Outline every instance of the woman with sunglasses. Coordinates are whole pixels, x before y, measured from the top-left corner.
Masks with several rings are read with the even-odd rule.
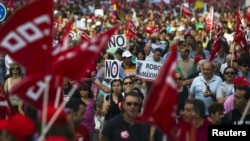
[[[224,104],[225,100],[231,95],[233,95],[234,91],[234,84],[233,82],[236,76],[236,71],[233,67],[229,66],[224,69],[224,71],[223,75],[225,80],[221,84],[218,88],[216,94],[216,98],[218,103],[223,104]]]
[[[10,93],[11,89],[14,85],[19,83],[20,81],[21,83],[22,77],[22,73],[21,69],[19,65],[15,63],[11,64],[9,72],[9,78],[5,81],[4,85],[4,89],[5,93],[9,96],[9,99],[11,104],[17,112],[18,111],[22,108],[18,108],[19,102],[20,104],[20,99],[15,95],[13,95]]]

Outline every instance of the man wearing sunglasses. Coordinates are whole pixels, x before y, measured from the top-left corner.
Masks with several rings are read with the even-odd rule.
[[[105,125],[103,129],[101,134],[100,141],[119,141],[128,140],[145,141],[149,140],[150,130],[150,126],[133,122],[133,118],[139,113],[139,111],[141,100],[140,96],[135,92],[134,91],[130,91],[125,94],[124,99],[121,105],[122,113],[111,119]]]

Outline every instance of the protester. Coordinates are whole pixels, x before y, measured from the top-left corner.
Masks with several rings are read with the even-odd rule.
[[[220,77],[213,74],[213,69],[214,67],[212,63],[210,62],[206,62],[201,65],[202,75],[199,76],[194,79],[190,87],[190,93],[188,98],[191,99],[196,98],[194,99],[199,99],[203,101],[205,105],[205,115],[208,116],[208,108],[211,104],[215,102],[216,98],[216,92],[219,86],[222,82],[222,80]]]
[[[74,141],[84,140],[88,141],[92,141],[89,130],[85,125],[81,124],[82,120],[86,117],[85,114],[86,109],[87,105],[82,101],[79,99],[71,98],[66,104],[66,110],[68,107],[67,118],[68,120],[71,124],[74,131],[75,129],[74,135],[75,133],[75,137]]]
[[[120,141],[125,139],[126,140],[145,140],[145,141],[149,139],[150,127],[151,126],[135,123],[133,123],[132,118],[138,114],[139,110],[139,105],[141,101],[141,98],[134,92],[132,91],[125,94],[124,100],[122,103],[122,113],[110,120],[105,124],[103,129],[102,131],[101,140],[99,141]]]
[[[85,82],[83,82],[83,83],[80,87],[79,89],[81,97],[81,101],[83,101],[86,105],[86,109],[84,114],[85,116],[82,121],[82,125],[83,124],[87,127],[88,127],[91,138],[92,137],[94,132],[95,126],[94,115],[95,117],[95,102],[93,93],[89,84]]]
[[[250,123],[250,110],[248,109],[246,109],[248,101],[249,101],[250,97],[250,83],[243,77],[239,77],[241,78],[238,78],[234,81],[235,85],[235,91],[233,103],[233,110],[232,110],[225,114],[221,121],[221,124],[234,125],[249,125]],[[247,110],[246,112],[244,111]]]
[[[4,86],[4,90],[5,92],[8,96],[12,106],[13,106],[16,112],[18,112],[18,107],[20,100],[18,96],[14,95],[11,93],[11,89],[12,87],[20,82],[21,82],[23,75],[22,77],[22,72],[20,66],[18,64],[14,63],[12,65],[11,63],[9,70],[10,68],[9,73],[9,78],[5,81]]]
[[[208,121],[209,121],[214,124],[218,124],[218,126],[221,122],[222,117],[223,119],[224,113],[223,115],[224,110],[224,106],[221,104],[216,102],[212,104],[211,104],[208,109],[209,115],[209,117],[207,117]]]

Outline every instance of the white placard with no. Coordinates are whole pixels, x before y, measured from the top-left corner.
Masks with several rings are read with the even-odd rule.
[[[110,40],[108,44],[108,48],[116,47],[117,48],[122,48],[126,47],[126,38],[124,34],[120,35],[113,35]]]
[[[105,70],[106,68],[105,78],[110,79],[119,79],[119,66],[120,68],[119,61],[117,60],[107,60],[106,58],[105,63]]]

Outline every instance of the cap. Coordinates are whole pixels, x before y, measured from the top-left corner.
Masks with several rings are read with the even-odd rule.
[[[245,77],[237,77],[234,81],[234,85],[241,85],[247,87],[249,87],[250,86],[250,82],[247,81]]]
[[[200,55],[196,55],[194,59],[194,62],[197,63],[204,58]]]
[[[19,141],[25,141],[25,137],[26,138],[30,136],[33,136],[36,130],[35,129],[35,125],[33,121],[29,118],[26,116],[19,114],[15,114],[17,115],[12,116],[9,120],[6,128],[8,133],[10,134]]]
[[[132,57],[132,55],[130,51],[127,50],[122,53],[122,57]]]

